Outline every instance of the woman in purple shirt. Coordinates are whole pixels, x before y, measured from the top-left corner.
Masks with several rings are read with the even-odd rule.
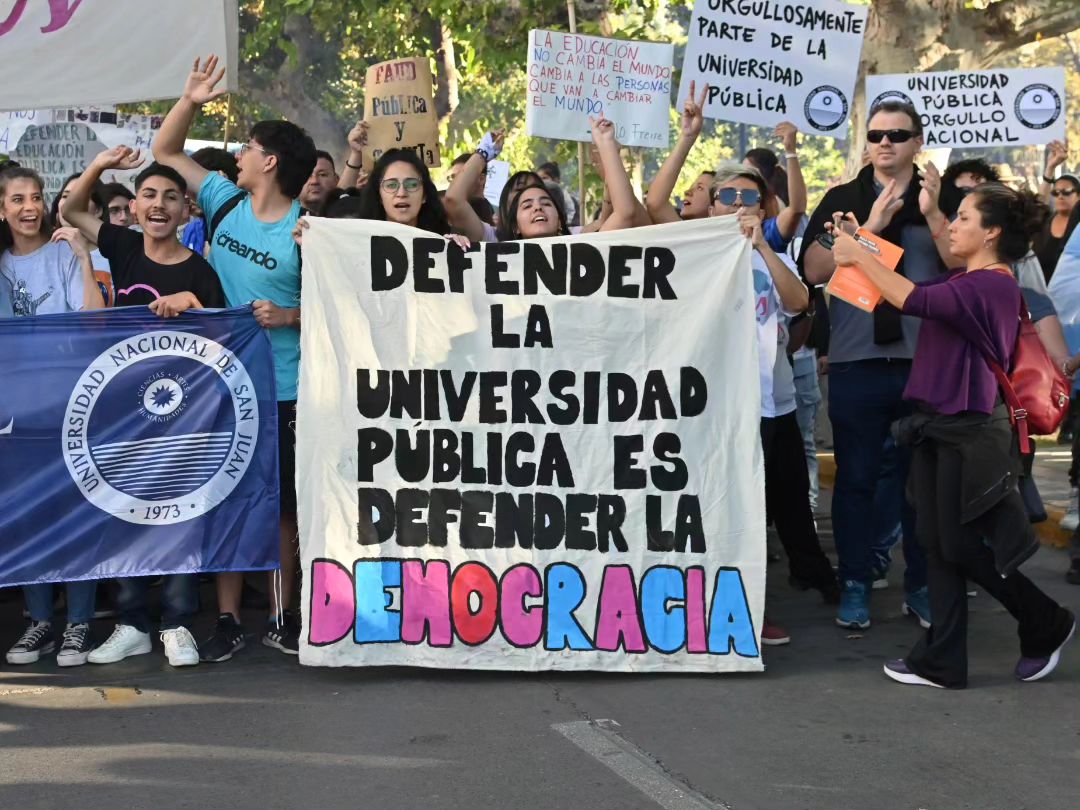
[[[967,685],[967,604],[965,579],[975,582],[996,599],[1018,620],[1021,656],[1014,673],[1022,681],[1040,680],[1056,667],[1063,647],[1075,632],[1075,618],[1016,569],[1038,548],[1017,488],[1020,453],[987,356],[1010,369],[1020,323],[1021,293],[1008,265],[1024,256],[1047,211],[1034,197],[991,182],[977,187],[962,203],[949,231],[951,254],[965,261],[966,267],[919,286],[887,269],[849,234],[836,231],[834,256],[838,264],[856,265],[881,289],[884,299],[909,315],[923,319],[905,398],[915,402],[917,413],[893,427],[899,441],[914,445],[908,492],[916,511],[917,534],[928,555],[929,600],[934,623],[906,657],[885,663],[885,675],[904,684],[957,688]],[[841,231],[855,219],[847,214]]]

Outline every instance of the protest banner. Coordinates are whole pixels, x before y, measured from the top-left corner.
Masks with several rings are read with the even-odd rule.
[[[511,174],[509,161],[493,160],[487,163],[484,197],[497,211],[499,203],[500,196]]]
[[[83,2],[79,0],[52,0],[48,2],[17,0],[0,4],[0,50],[7,65],[33,66],[47,64],[47,69],[36,70],[31,81],[7,81],[0,97],[1,110],[134,102],[176,97],[185,85],[195,54],[218,53],[227,69],[223,86],[234,92],[237,88],[238,17],[236,0],[111,0],[107,2]]]
[[[375,161],[387,150],[397,148],[413,151],[430,167],[440,165],[438,123],[433,100],[433,82],[429,61],[426,57],[392,60],[371,66],[367,71],[365,85],[365,110],[364,119],[370,126],[367,145],[362,154],[362,165],[370,172]]]
[[[615,124],[617,141],[626,146],[667,147],[669,143],[669,115],[672,80],[673,46],[667,43],[638,42],[544,30],[532,30],[529,35],[526,116],[527,135],[589,143],[592,139],[588,118],[604,116]]]
[[[699,91],[707,84],[711,87],[703,110],[706,117],[755,125],[773,126],[787,119],[805,134],[845,139],[858,70],[868,10],[866,6],[857,6],[834,0],[697,0],[691,17],[678,97],[680,107],[689,95],[689,83],[694,80]]]
[[[730,216],[584,236],[479,244],[466,253],[440,236],[391,223],[313,219],[304,239],[305,261],[315,269],[304,281],[297,456],[304,618],[299,658],[308,665],[391,665],[504,670],[761,671],[758,637],[764,600],[765,520],[756,327],[749,245]]]
[[[249,309],[190,313],[165,322],[141,306],[121,309],[31,317],[0,317],[0,378],[5,382],[0,399],[0,586],[34,583],[187,572],[272,569],[278,566],[278,479],[276,409],[269,341]],[[25,288],[0,282],[0,310],[18,311]]]
[[[38,172],[43,177],[47,198],[57,193],[68,176],[82,171],[97,154],[105,149],[123,145],[142,151],[148,163],[153,139],[160,127],[162,116],[154,116],[117,113],[112,107],[12,111],[0,114],[0,153],[6,153],[22,165]],[[108,171],[102,178],[104,182],[118,181],[131,185],[139,169],[129,171]]]
[[[869,76],[865,80],[868,109],[890,97],[911,103],[920,114],[924,131],[924,144],[928,147],[985,147],[1043,145],[1066,137],[1066,119],[1065,71],[1063,67],[942,72]]]

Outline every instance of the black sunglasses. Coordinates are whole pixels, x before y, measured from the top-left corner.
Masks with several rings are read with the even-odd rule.
[[[911,139],[914,135],[913,131],[902,129],[891,129],[887,130],[869,130],[867,133],[867,140],[871,143],[876,144],[881,143],[883,139],[887,137],[890,143],[895,144],[904,143]]]
[[[1050,192],[1051,196],[1056,198],[1063,196],[1072,196],[1078,192],[1074,189],[1055,189]]]
[[[759,191],[755,189],[745,190],[733,188],[722,188],[715,193],[712,198],[714,203],[718,201],[722,204],[728,206],[736,205],[738,199],[743,206],[752,206],[759,203],[761,196]]]

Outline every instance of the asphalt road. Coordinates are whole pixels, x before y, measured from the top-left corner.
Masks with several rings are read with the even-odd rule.
[[[880,674],[883,660],[903,654],[921,631],[900,613],[899,569],[889,590],[874,593],[874,627],[860,636],[832,626],[832,610],[786,586],[782,563],[770,567],[769,613],[794,636],[790,647],[766,649],[764,675],[694,676],[484,674],[403,669],[313,670],[255,642],[228,663],[172,670],[156,652],[110,665],[58,670],[53,662],[0,670],[0,808],[364,808],[524,808],[539,810],[701,810],[721,807],[774,810],[1002,810],[1076,808],[1080,793],[1080,644],[1073,648],[1051,680],[1021,685],[1011,675],[1017,653],[1014,622],[985,595],[972,600],[971,679],[967,691],[951,692],[895,685]],[[1065,552],[1044,547],[1024,569],[1073,610],[1080,610],[1080,588],[1064,583]],[[22,627],[18,601],[0,603],[0,639],[14,639]],[[99,637],[109,633],[109,622],[97,622]],[[208,613],[201,621],[199,637],[213,620]]]

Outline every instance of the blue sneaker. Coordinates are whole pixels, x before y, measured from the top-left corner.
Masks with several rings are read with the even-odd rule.
[[[836,618],[836,624],[841,627],[853,629],[867,629],[870,625],[870,617],[868,601],[869,593],[865,583],[846,579],[843,583],[841,595],[839,612]]]
[[[923,629],[929,629],[931,625],[931,616],[928,595],[928,588],[925,586],[917,590],[906,594],[902,607],[902,613],[905,615],[914,615]]]

